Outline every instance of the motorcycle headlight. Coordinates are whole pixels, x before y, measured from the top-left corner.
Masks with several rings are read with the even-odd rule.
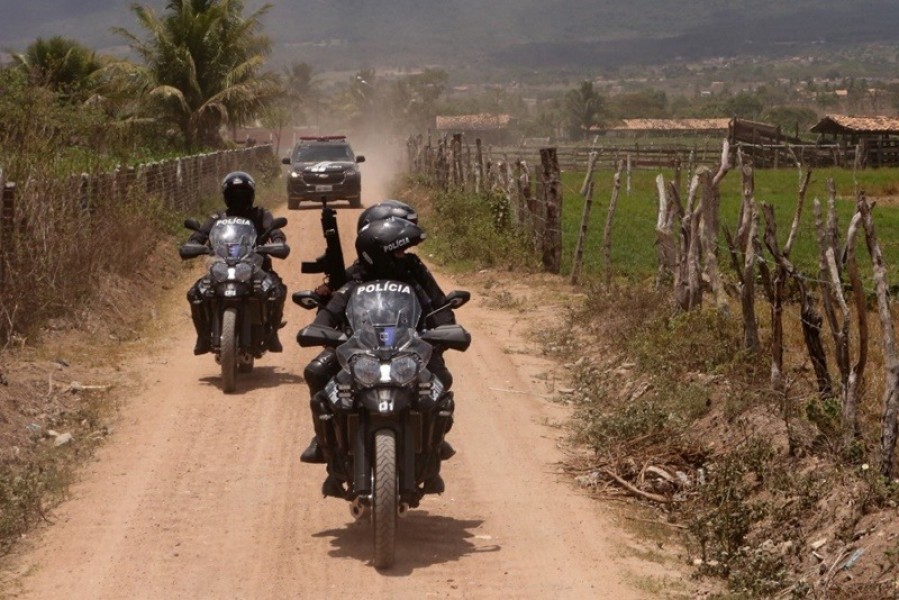
[[[379,381],[381,377],[381,367],[380,363],[375,357],[367,355],[359,355],[352,363],[351,371],[355,379],[364,385],[368,386],[373,385]]]
[[[390,364],[390,377],[392,381],[400,385],[406,385],[417,377],[419,364],[411,355],[403,355],[392,360]]]
[[[246,263],[239,263],[236,267],[236,279],[241,282],[248,282],[252,279],[254,271],[253,265]]]

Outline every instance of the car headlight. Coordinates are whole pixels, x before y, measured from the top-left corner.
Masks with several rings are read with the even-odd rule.
[[[368,386],[373,385],[379,381],[381,377],[381,364],[375,357],[367,355],[359,355],[352,363],[351,370],[355,379],[364,385]]]
[[[301,173],[297,171],[290,171],[290,177],[296,179],[294,178],[299,178],[301,175]]]
[[[400,385],[406,385],[418,376],[419,362],[409,355],[403,355],[392,360],[390,364],[390,377],[392,381]]]

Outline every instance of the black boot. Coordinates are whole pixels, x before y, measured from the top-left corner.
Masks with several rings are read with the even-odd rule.
[[[322,485],[322,492],[323,496],[327,497],[329,496],[344,499],[346,498],[346,491],[342,482],[334,475],[329,474],[326,478]]]
[[[270,300],[269,320],[271,332],[267,341],[267,350],[274,353],[279,353],[283,352],[283,347],[279,339],[278,334],[279,329],[285,326],[286,322],[282,322],[284,302],[284,297],[283,295],[278,298]]]
[[[283,352],[283,347],[279,339],[277,329],[272,331],[267,341],[267,345],[266,346],[268,351],[274,353],[279,353]]]
[[[423,483],[422,493],[427,494],[442,494],[445,490],[445,483],[441,476],[437,474],[426,480]]]
[[[201,355],[210,352],[211,349],[209,320],[206,314],[206,306],[200,301],[189,300],[191,312],[191,317],[197,333],[197,340],[193,351],[195,355]]]
[[[211,346],[208,336],[204,335],[198,337],[193,351],[194,355],[201,355],[210,352]]]
[[[450,459],[452,457],[457,453],[450,443],[444,440],[438,445],[437,450],[438,456],[441,461]]]
[[[308,446],[301,455],[300,459],[302,463],[321,464],[327,463],[326,461],[323,450],[319,444],[316,436],[313,437]]]

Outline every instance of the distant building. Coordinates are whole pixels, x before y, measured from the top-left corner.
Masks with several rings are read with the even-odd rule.
[[[858,117],[843,115],[827,115],[809,130],[818,134],[820,143],[833,143],[842,146],[849,152],[856,151],[858,164],[863,167],[899,166],[899,118],[886,116]]]
[[[730,119],[706,119],[684,118],[682,119],[625,119],[607,123],[600,127],[591,128],[591,133],[603,133],[614,136],[625,137],[637,137],[683,135],[716,135],[727,136]]]
[[[476,139],[480,138],[484,144],[506,145],[512,143],[512,133],[510,129],[513,120],[510,114],[496,114],[482,113],[478,114],[447,116],[437,115],[436,120],[436,129],[439,135],[450,135],[461,132],[468,142],[473,143]]]

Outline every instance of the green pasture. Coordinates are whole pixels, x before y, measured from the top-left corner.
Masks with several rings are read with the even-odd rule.
[[[874,212],[875,228],[884,256],[891,286],[899,283],[899,169],[875,169],[858,171],[831,168],[813,171],[800,223],[799,235],[790,258],[804,274],[813,277],[817,274],[817,250],[812,201],[818,197],[826,214],[827,200],[827,180],[833,177],[838,195],[837,208],[840,236],[843,241],[854,209],[856,184],[873,200],[879,200]],[[626,174],[622,173],[620,194],[612,228],[611,261],[615,276],[639,280],[650,278],[657,272],[657,262],[655,245],[658,198],[655,178],[661,173],[668,182],[674,179],[673,169],[642,169],[631,172],[631,189],[628,193]],[[775,208],[778,238],[782,247],[788,235],[798,197],[799,171],[795,169],[757,170],[755,174],[755,198],[758,203],[766,202]],[[602,276],[602,238],[612,192],[614,171],[607,169],[595,173],[593,200],[585,248],[583,273],[588,276]],[[584,172],[564,172],[563,177],[563,272],[570,273],[584,206],[584,199],[579,192],[585,176]],[[741,177],[739,171],[728,172],[721,185],[721,224],[735,231],[741,196]],[[863,273],[870,277],[870,260],[862,231],[859,237],[858,254]],[[720,242],[723,251],[720,262],[724,271],[732,271],[723,236]],[[686,201],[687,175],[682,175],[681,196]],[[760,235],[765,225],[763,216],[760,220]]]

